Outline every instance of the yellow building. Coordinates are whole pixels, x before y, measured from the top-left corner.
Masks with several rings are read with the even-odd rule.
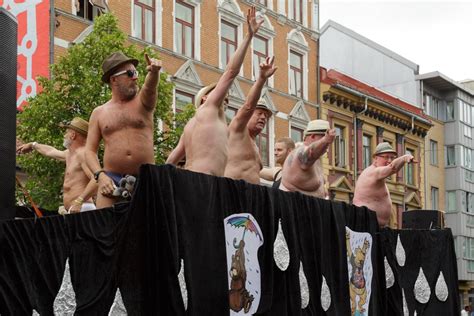
[[[336,130],[336,139],[324,161],[330,194],[332,199],[351,202],[358,175],[368,166],[372,163],[372,154],[377,144],[384,141],[389,142],[399,155],[411,153],[419,163],[406,165],[403,169],[387,181],[393,204],[390,222],[390,227],[401,227],[403,210],[424,209],[425,181],[425,138],[432,124],[422,110],[355,79],[334,70],[327,70],[321,67],[322,118],[327,119]]]
[[[178,112],[183,104],[194,103],[194,96],[201,87],[218,80],[232,54],[241,42],[247,31],[246,14],[251,5],[255,5],[264,22],[247,53],[240,75],[235,81],[230,90],[229,106],[226,113],[229,120],[234,116],[238,108],[242,105],[255,77],[259,62],[267,56],[275,56],[275,64],[279,69],[261,93],[274,114],[257,140],[264,165],[273,164],[273,145],[276,138],[292,135],[296,141],[301,140],[302,133],[308,121],[316,118],[318,105],[317,83],[317,55],[318,23],[312,6],[317,6],[317,1],[278,1],[262,0],[258,1],[212,0],[208,1],[186,0],[168,0],[100,1],[72,0],[55,2],[56,24],[54,31],[54,54],[55,60],[66,52],[67,47],[75,42],[79,42],[92,30],[92,21],[100,12],[109,11],[118,18],[120,29],[129,35],[129,42],[141,46],[150,46],[157,50],[164,65],[163,70],[168,73],[175,85],[173,110]]]

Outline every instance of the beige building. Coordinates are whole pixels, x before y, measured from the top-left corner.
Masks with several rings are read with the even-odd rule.
[[[276,138],[290,135],[297,141],[301,140],[303,131],[308,121],[316,118],[318,106],[317,79],[318,59],[317,61],[318,41],[317,1],[280,1],[262,0],[258,1],[214,0],[205,1],[189,0],[158,0],[104,1],[67,0],[55,2],[57,25],[54,31],[54,59],[64,54],[71,43],[78,42],[91,31],[93,20],[100,12],[109,11],[118,18],[121,30],[129,35],[129,42],[141,46],[149,45],[158,51],[166,71],[175,85],[173,111],[179,111],[184,104],[193,103],[194,96],[201,87],[218,80],[232,54],[241,42],[247,31],[246,14],[251,5],[255,5],[264,22],[247,53],[240,75],[235,81],[230,91],[229,106],[226,113],[230,120],[243,103],[257,73],[259,63],[267,56],[275,56],[275,64],[279,69],[264,89],[262,96],[274,113],[267,126],[257,140],[264,165],[273,165],[273,145]]]

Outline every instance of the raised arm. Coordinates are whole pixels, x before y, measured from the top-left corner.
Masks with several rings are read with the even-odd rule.
[[[222,103],[233,81],[239,73],[247,50],[254,35],[263,23],[263,19],[257,22],[256,15],[256,11],[255,7],[248,10],[247,17],[248,32],[244,38],[243,42],[239,46],[229,61],[227,67],[217,83],[216,87],[210,93],[204,105],[207,104],[213,105],[219,107]]]
[[[66,160],[66,156],[67,150],[61,151],[51,146],[34,142],[30,143],[29,143],[19,146],[16,150],[18,154],[25,154],[30,152],[34,150],[46,157],[52,158],[60,161],[64,161]]]
[[[260,71],[259,76],[251,88],[243,105],[238,111],[236,115],[233,119],[231,124],[231,128],[240,131],[244,131],[246,128],[248,122],[252,116],[256,107],[257,103],[260,98],[262,89],[266,81],[274,74],[278,67],[274,67],[274,58],[267,57],[264,63],[261,63],[259,67]]]
[[[303,166],[309,166],[313,165],[315,161],[321,157],[327,150],[332,143],[335,137],[335,129],[330,129],[325,135],[324,137],[312,143],[305,148],[304,146],[298,148],[296,153],[298,158],[299,163]]]
[[[395,174],[407,163],[417,163],[417,162],[412,155],[408,154],[401,156],[393,160],[389,165],[381,167],[377,167],[375,170],[375,174],[377,179],[383,179]]]
[[[147,64],[146,71],[147,69],[147,75],[145,79],[144,85],[140,91],[139,96],[142,104],[147,111],[154,111],[156,106],[156,102],[158,95],[157,88],[159,81],[162,64],[161,60],[150,58],[145,52],[145,57]]]

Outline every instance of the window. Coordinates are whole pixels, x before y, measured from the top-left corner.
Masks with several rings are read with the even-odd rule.
[[[221,63],[222,67],[225,67],[235,51],[236,51],[238,45],[237,38],[237,26],[222,20],[221,23]]]
[[[263,166],[269,166],[269,126],[268,128],[269,123],[268,121],[265,127],[259,135],[257,136],[256,141],[257,146],[258,146],[261,158],[261,163],[262,161]]]
[[[92,1],[95,3],[93,4],[89,2],[91,1],[87,0],[77,0],[76,2],[75,0],[76,11],[76,15],[83,18],[88,20],[93,21],[95,17],[99,16],[101,13],[100,7],[105,4],[101,4],[101,1]]]
[[[253,41],[253,74],[255,79],[258,77],[259,73],[259,67],[260,63],[264,62],[265,60],[268,56],[268,40],[264,38],[257,35],[255,35]]]
[[[175,112],[178,113],[183,111],[185,107],[189,104],[194,104],[194,96],[191,94],[179,90],[175,90]]]
[[[235,116],[238,110],[239,109],[237,109],[233,107],[227,106],[225,110],[225,114],[228,125]]]
[[[462,146],[461,146],[462,164],[462,166],[467,168],[470,169],[472,168],[472,163],[471,165],[472,157],[472,149]]]
[[[457,209],[456,204],[456,191],[447,191],[446,194],[446,212],[456,212]]]
[[[335,156],[335,166],[337,167],[344,168],[346,165],[346,161],[345,142],[344,131],[344,127],[339,126],[335,124],[336,135],[334,144],[335,152],[334,150]]]
[[[290,94],[302,98],[303,96],[303,56],[300,54],[290,49]]]
[[[446,120],[454,120],[454,106],[453,101],[448,101],[446,104]]]
[[[134,0],[134,26],[135,36],[144,40],[148,42],[154,42],[155,36],[155,0]]]
[[[304,130],[300,128],[293,126],[291,126],[291,134],[290,136],[292,140],[296,143],[298,142],[302,142],[303,140],[303,138]]]
[[[439,189],[435,187],[431,187],[431,209],[434,210],[438,210],[439,206]]]
[[[194,58],[194,7],[190,5],[180,1],[176,1],[175,11],[175,43],[177,52],[184,55],[189,57]]]
[[[415,175],[414,164],[412,163],[407,163],[409,164],[405,164],[406,176],[406,183],[409,185],[415,185]],[[411,149],[406,149],[406,154],[411,154],[409,155],[415,156],[415,151]]]
[[[464,135],[469,138],[472,138],[472,128],[468,125],[463,124]]]
[[[474,211],[474,194],[469,192],[463,191],[461,191],[461,201],[462,211],[470,213],[473,213]]]
[[[455,154],[455,146],[446,146],[446,165],[449,166],[454,166],[456,165]]]
[[[289,18],[298,22],[302,23],[303,21],[303,0],[290,0],[289,3],[289,14],[290,12]]]
[[[372,137],[364,134],[363,137],[362,159],[363,165],[363,169],[364,169],[370,166],[371,162],[371,141]]]
[[[432,140],[430,140],[430,163],[433,165],[437,166],[438,164],[438,144],[436,141]]]

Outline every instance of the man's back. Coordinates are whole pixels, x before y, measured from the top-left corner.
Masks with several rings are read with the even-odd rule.
[[[66,165],[64,177],[63,188],[63,202],[66,209],[69,209],[73,200],[77,198],[84,190],[88,184],[90,180],[89,176],[85,172],[83,168],[83,164],[85,166],[84,147],[81,147],[72,152],[70,150],[66,151]]]

